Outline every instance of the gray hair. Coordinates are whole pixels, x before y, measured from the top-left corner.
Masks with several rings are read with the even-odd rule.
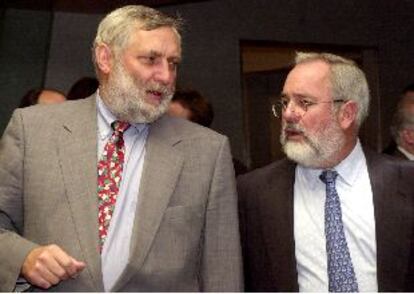
[[[362,70],[358,67],[354,61],[329,53],[316,53],[312,52],[308,53],[302,52],[296,52],[295,64],[299,64],[319,60],[327,63],[330,67],[330,80],[331,82],[333,99],[351,100],[357,103],[358,109],[356,121],[357,128],[359,128],[364,120],[368,116],[370,96],[368,85],[365,75]]]
[[[106,15],[104,19],[100,22],[95,39],[93,43],[93,53],[92,53],[95,69],[97,69],[94,52],[96,47],[105,44],[111,48],[116,53],[125,48],[129,41],[131,35],[134,30],[139,29],[150,31],[162,27],[171,27],[177,35],[178,39],[181,40],[180,32],[182,25],[182,19],[178,17],[169,16],[159,11],[149,7],[138,5],[128,5],[117,9]]]
[[[391,134],[397,144],[400,144],[400,131],[407,129],[414,129],[414,113],[409,110],[409,107],[414,104],[414,97],[403,96],[399,102],[397,108],[397,110],[394,115],[392,121],[390,129],[391,130]]]

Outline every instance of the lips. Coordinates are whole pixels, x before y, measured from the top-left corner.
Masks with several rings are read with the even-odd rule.
[[[148,90],[147,93],[157,96],[161,96],[163,94],[159,91]]]
[[[285,134],[289,136],[293,136],[302,134],[302,132],[297,130],[289,129],[285,129]]]
[[[151,90],[147,90],[146,93],[147,93],[147,97],[150,103],[159,105],[163,98],[163,93],[161,91]]]
[[[283,131],[285,131],[284,132],[286,139],[294,139],[292,140],[298,139],[302,137],[303,137],[303,132],[299,127],[295,126],[286,126]]]

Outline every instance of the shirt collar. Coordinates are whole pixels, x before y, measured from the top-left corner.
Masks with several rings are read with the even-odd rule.
[[[365,158],[359,138],[351,153],[343,160],[337,165],[332,169],[338,172],[338,176],[346,185],[352,186],[360,175],[366,162]],[[322,173],[323,169],[308,168],[298,165],[299,171],[308,183],[313,190],[318,184],[322,183],[319,178],[320,174]]]
[[[106,106],[102,100],[99,93],[99,89],[98,88],[96,97],[97,101],[96,103],[97,107],[98,130],[99,137],[102,139],[109,137],[112,133],[112,129],[111,124],[118,119],[110,112],[110,111]],[[137,131],[135,132],[140,133],[149,125],[145,123],[134,123],[126,132],[130,131],[131,129]]]
[[[342,179],[348,185],[352,186],[360,176],[364,166],[366,166],[366,161],[359,138],[354,148],[350,154],[334,168]]]
[[[412,154],[402,147],[401,146],[397,146],[398,150],[404,154],[409,160],[414,161],[414,154]]]

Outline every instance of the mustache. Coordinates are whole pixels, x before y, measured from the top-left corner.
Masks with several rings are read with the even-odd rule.
[[[283,130],[286,131],[293,131],[298,132],[305,133],[305,131],[303,127],[297,124],[291,123],[285,123],[283,126]]]
[[[286,137],[284,131],[289,131],[298,132],[302,133],[304,141],[313,149],[318,156],[320,155],[320,148],[319,148],[317,143],[312,137],[308,136],[308,135],[304,127],[294,123],[286,123],[283,127],[283,131],[281,134],[281,139],[282,145],[286,143]]]
[[[167,86],[163,85],[159,83],[151,83],[147,85],[146,86],[146,91],[154,92],[158,92],[165,96],[172,95],[175,91],[175,87]]]

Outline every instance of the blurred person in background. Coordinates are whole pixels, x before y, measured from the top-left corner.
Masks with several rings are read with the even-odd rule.
[[[68,92],[67,96],[67,100],[75,100],[85,98],[90,96],[95,93],[99,86],[99,81],[94,77],[83,77],[76,81],[72,86]]]
[[[214,112],[212,104],[202,95],[198,91],[194,90],[177,90],[174,95],[169,106],[168,113],[169,115],[189,120],[193,122],[201,125],[205,127],[210,127],[213,121],[214,117]],[[235,171],[236,176],[247,172],[248,170],[246,166],[239,160],[233,157],[233,163]]]
[[[61,92],[57,90],[53,89],[32,89],[27,92],[22,98],[18,107],[21,108],[38,104],[46,105],[47,104],[52,104],[61,103],[65,101],[66,101],[66,99],[65,95]]]
[[[398,159],[409,160],[414,161],[414,84],[410,84],[404,89],[402,97],[398,103],[396,112],[394,114],[390,130],[394,141],[392,147],[387,148],[384,153],[391,155]]]

